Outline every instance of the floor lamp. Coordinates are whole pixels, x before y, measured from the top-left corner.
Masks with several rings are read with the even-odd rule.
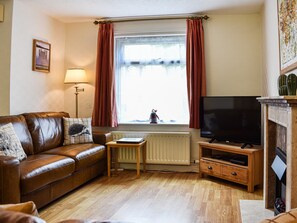
[[[76,118],[78,118],[78,96],[79,92],[83,92],[84,90],[84,88],[79,88],[78,84],[83,83],[88,83],[86,73],[84,69],[80,68],[69,68],[71,69],[67,69],[67,70],[64,82],[66,84],[75,84],[75,93],[76,107],[75,105],[76,111]]]

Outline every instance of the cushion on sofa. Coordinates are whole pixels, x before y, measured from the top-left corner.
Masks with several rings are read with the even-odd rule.
[[[39,112],[37,113],[27,113],[23,114],[27,122],[28,128],[30,132],[33,141],[34,149],[34,154],[38,154],[38,153],[63,145],[63,117],[69,117],[69,114],[64,112]]]
[[[42,154],[37,155],[33,155],[29,156],[26,160],[20,163],[21,187],[21,193],[26,194],[31,192],[53,182],[61,179],[68,176],[75,171],[75,161],[71,158],[63,156],[58,155]]]
[[[11,122],[7,124],[0,127],[0,155],[16,157],[17,159],[21,161],[27,158],[27,155],[26,155],[16,134],[13,126]]]
[[[14,115],[10,116],[0,116],[0,126],[7,125],[5,124],[12,123],[13,126],[16,134],[21,143],[22,146],[24,150],[27,155],[33,154],[33,145],[31,136],[25,119],[24,116],[20,115]]]
[[[64,146],[49,150],[44,152],[43,154],[55,154],[70,157],[75,160],[75,170],[79,170],[92,165],[102,159],[106,159],[106,150],[104,146],[102,145],[90,143],[85,143],[87,144],[76,144]]]
[[[92,133],[91,118],[63,118],[64,128],[64,141],[63,145],[77,144],[80,143],[88,143],[93,142]]]

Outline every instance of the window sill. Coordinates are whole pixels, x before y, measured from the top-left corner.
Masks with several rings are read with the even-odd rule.
[[[180,126],[187,127],[190,125],[186,124],[170,123],[159,123],[155,124],[145,123],[119,123],[119,126],[124,126],[125,124],[125,126],[129,125],[134,126],[132,125],[143,126]]]

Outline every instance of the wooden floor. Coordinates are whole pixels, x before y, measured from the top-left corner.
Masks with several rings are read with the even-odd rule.
[[[239,199],[248,199],[255,200],[262,199],[262,188],[258,189],[253,193],[248,193],[245,186],[243,186],[218,179],[209,177],[200,179],[197,173],[148,172],[146,173],[141,173],[141,177],[137,180],[135,171],[124,171],[115,176],[109,178],[105,176],[98,178],[72,192],[55,202],[40,210],[41,217],[49,223],[54,223],[58,221],[72,218],[89,219],[104,221],[105,220],[121,221],[139,223],[201,223],[241,223],[239,204]]]

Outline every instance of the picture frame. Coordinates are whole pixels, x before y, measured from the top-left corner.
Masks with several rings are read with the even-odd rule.
[[[277,0],[278,19],[278,23],[279,45],[280,67],[280,74],[284,74],[297,68],[297,0],[289,0],[291,1],[283,0]]]
[[[32,66],[32,70],[35,71],[48,73],[50,72],[50,68],[51,50],[51,44],[40,40],[34,39],[33,40],[33,53]]]

